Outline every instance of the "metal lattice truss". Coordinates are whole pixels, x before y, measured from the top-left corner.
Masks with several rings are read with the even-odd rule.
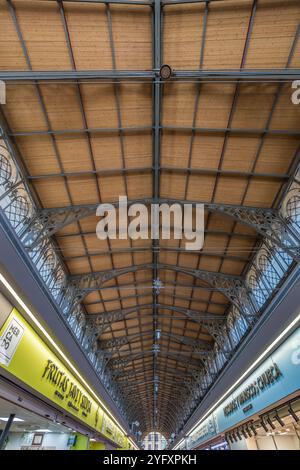
[[[279,107],[286,84],[300,79],[300,69],[292,67],[300,35],[300,24],[290,35],[293,39],[283,65],[270,68],[244,67],[260,2],[252,0],[241,57],[234,69],[205,68],[207,33],[213,3],[225,0],[51,0],[45,3],[53,5],[53,21],[58,17],[70,64],[69,69],[44,70],[33,62],[31,48],[17,3],[6,0],[7,13],[18,39],[26,66],[24,70],[0,69],[0,79],[13,89],[34,90],[39,108],[33,110],[35,116],[42,114],[44,121],[25,129],[23,117],[14,120],[12,108],[1,110],[0,177],[0,210],[9,221],[86,355],[129,422],[140,421],[142,432],[159,430],[167,436],[178,433],[236,351],[246,334],[263,313],[266,305],[300,257],[300,164],[299,127],[296,123],[275,125],[287,109]],[[95,235],[96,209],[101,201],[101,184],[107,179],[124,178],[117,183],[128,196],[128,208],[134,204],[204,204],[206,218],[205,235],[211,243],[199,253],[185,251],[181,244],[173,245],[156,239],[145,245],[131,242],[125,247],[108,243],[100,252],[89,248],[90,237]],[[195,3],[201,12],[201,41],[199,61],[193,69],[164,64],[163,30],[168,6]],[[112,65],[108,69],[83,70],[78,67],[71,27],[72,7],[75,3],[103,8]],[[137,67],[119,68],[113,4],[142,11],[149,10],[151,20],[152,66],[144,70]],[[239,96],[250,84],[252,91],[263,85],[273,87],[269,95],[273,97],[263,125],[235,124],[235,111],[248,107],[239,105]],[[203,124],[198,117],[201,97],[207,93],[206,86],[232,87],[232,102],[225,124]],[[45,90],[72,88],[83,125],[55,125]],[[125,124],[122,92],[129,83],[131,87],[151,87],[150,99],[151,117],[149,123]],[[113,92],[107,111],[116,104],[116,119],[107,127],[90,118],[85,96],[87,85],[102,87],[111,84]],[[259,141],[251,166],[242,169],[223,164],[230,141],[234,136],[251,147],[250,137]],[[100,140],[108,134],[119,141],[121,166],[105,168],[96,164],[95,136]],[[198,136],[224,140],[218,164],[213,168],[207,168],[208,154],[203,165],[192,165]],[[143,166],[127,165],[127,136],[144,136],[151,133],[151,161]],[[162,142],[166,135],[189,136],[188,159],[180,167],[166,163]],[[174,102],[180,85],[193,88],[195,98],[189,126],[175,114],[184,114],[184,97],[171,120],[164,119],[171,110],[164,104],[171,96]],[[49,142],[56,160],[50,167],[40,164],[43,169],[29,171],[32,160],[23,142]],[[73,140],[79,142],[91,164],[89,169],[69,170],[62,156],[62,146]],[[289,165],[268,163],[266,172],[258,170],[259,164],[266,167],[261,155],[270,138],[272,150],[287,142],[295,149]],[[230,178],[233,191],[240,181],[245,181],[244,192],[232,198],[235,203],[218,202],[217,191],[221,178]],[[97,194],[92,203],[76,203],[81,196],[72,185],[73,178],[95,184]],[[53,204],[46,199],[43,184],[52,184],[55,192],[57,181],[62,181],[67,202]],[[266,190],[260,202],[246,203],[252,181],[261,183],[253,189],[259,193],[263,185],[277,185],[272,199]],[[151,188],[143,195],[128,185],[129,178],[143,175],[151,177]],[[172,177],[185,178],[183,195],[166,197],[165,182],[169,178],[169,188],[182,184]],[[200,201],[201,177],[214,179],[211,195]],[[117,209],[119,205],[115,196],[104,200]],[[192,192],[191,178],[199,178],[196,191]],[[67,164],[75,159],[72,153],[67,155]],[[172,150],[179,145],[176,141],[168,145]],[[262,90],[255,98],[261,100]],[[288,146],[283,153],[285,159]]]

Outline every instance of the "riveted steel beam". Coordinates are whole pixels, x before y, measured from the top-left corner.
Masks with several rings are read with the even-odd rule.
[[[121,369],[131,362],[149,355],[153,355],[153,352],[158,355],[160,355],[187,365],[190,369],[193,368],[199,370],[203,368],[203,364],[202,360],[197,361],[183,356],[183,354],[179,352],[166,351],[162,350],[158,351],[152,350],[146,350],[111,360],[111,367],[118,369]],[[208,353],[204,352],[200,354],[204,357],[206,357]]]
[[[99,342],[99,346],[101,350],[108,350],[115,351],[120,349],[121,347],[130,343],[134,340],[140,340],[140,339],[148,336],[153,337],[153,329],[148,331],[142,332],[130,335],[123,336],[112,339],[101,341]],[[193,351],[211,351],[211,344],[207,341],[201,340],[197,340],[181,335],[174,334],[167,332],[161,331],[161,337],[167,337],[175,341],[191,347]]]
[[[144,367],[136,369],[129,370],[123,371],[115,371],[112,375],[113,378],[121,384],[125,381],[132,379],[141,374],[144,374],[148,372],[153,370],[152,365],[147,366],[149,367]],[[194,377],[192,373],[188,371],[188,370],[184,372],[179,369],[169,367],[166,369],[157,365],[156,370],[157,374],[164,374],[184,378],[190,378],[194,381]]]

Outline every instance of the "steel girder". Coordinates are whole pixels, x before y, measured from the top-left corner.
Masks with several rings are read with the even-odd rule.
[[[149,378],[148,380],[143,380],[131,382],[132,383],[129,382],[123,385],[123,390],[124,388],[127,390],[134,389],[136,392],[136,387],[140,386],[138,385],[143,385],[147,386],[149,384],[157,384],[167,388],[169,387],[173,390],[180,390],[183,388],[189,389],[189,384],[183,380],[181,381],[176,382],[176,380],[169,380],[167,379],[162,381],[158,379]]]
[[[96,80],[127,80],[152,80],[160,76],[160,70],[158,68],[151,70],[71,70],[39,71],[30,70],[22,71],[0,71],[0,80],[17,83],[20,82],[51,81],[55,82],[81,80],[85,81]],[[293,81],[300,78],[300,69],[242,69],[206,70],[173,70],[171,80],[183,80],[224,81],[253,81],[257,82],[266,81]]]
[[[204,204],[205,209],[211,212],[216,212],[232,218],[238,222],[243,224],[255,230],[259,235],[268,239],[276,246],[290,255],[294,260],[300,260],[300,240],[298,235],[289,226],[278,210],[258,207],[243,206],[223,204],[219,204],[196,201],[186,201],[175,199],[155,198],[151,199],[147,198],[146,199],[132,200],[128,201],[128,206],[136,203],[151,204],[191,204],[194,206],[197,204]],[[93,204],[89,205],[81,205],[39,210],[28,224],[23,234],[23,242],[28,249],[33,249],[50,236],[53,235],[63,228],[86,217],[96,214],[96,209],[98,205]],[[117,208],[120,202],[112,202],[112,206]]]
[[[153,309],[153,303],[148,303],[146,304],[142,304],[118,310],[108,311],[98,314],[87,314],[87,321],[92,323],[95,328],[95,334],[101,335],[112,323],[122,320],[129,314],[142,310]],[[224,315],[215,314],[189,309],[185,309],[182,307],[176,307],[176,306],[159,303],[157,305],[157,309],[164,309],[184,314],[195,323],[202,324],[214,322],[223,323],[226,318]]]
[[[148,372],[148,371],[152,371],[152,364],[147,367],[143,367],[138,369],[125,370],[112,370],[112,378],[117,381],[122,382],[122,379],[126,380],[137,375]],[[183,366],[188,370],[184,371],[184,372],[178,369],[169,367],[166,369],[158,363],[157,368],[158,375],[160,372],[172,375],[183,377],[190,377],[193,381],[197,380],[198,374],[197,370],[193,369],[190,370],[187,365]]]
[[[128,372],[120,372],[112,375],[115,380],[121,385],[131,382],[131,379],[135,379],[137,376],[142,375],[148,372],[153,370],[151,366],[146,367],[142,368]],[[170,376],[179,377],[183,379],[190,380],[190,382],[195,381],[194,375],[187,370],[186,372],[173,368],[169,367],[166,369],[157,365],[156,372],[159,376],[160,373],[165,374]]]
[[[251,318],[256,316],[259,310],[254,297],[251,294],[244,280],[241,276],[234,276],[226,274],[177,266],[161,263],[156,266],[160,269],[170,270],[195,277],[195,278],[204,282],[216,289],[228,298],[251,323]],[[132,273],[141,270],[153,269],[153,264],[144,264],[142,265],[134,265],[118,269],[101,271],[74,276],[69,277],[68,286],[61,304],[62,308],[67,314],[71,314],[70,306],[75,307],[88,293],[96,290],[100,290],[104,283],[117,277],[128,273]]]

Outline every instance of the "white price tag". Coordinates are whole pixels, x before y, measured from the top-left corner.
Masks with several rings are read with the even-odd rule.
[[[13,317],[3,333],[0,338],[0,363],[1,363],[7,366],[9,365],[14,354],[23,335],[24,331],[24,327],[19,320],[15,317]]]

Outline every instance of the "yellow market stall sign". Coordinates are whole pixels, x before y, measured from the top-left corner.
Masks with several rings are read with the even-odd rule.
[[[121,431],[107,415],[100,406],[81,385],[56,356],[14,307],[0,331],[0,366],[29,386],[92,428],[101,433],[119,445],[123,443],[124,447],[128,447],[128,440]]]

